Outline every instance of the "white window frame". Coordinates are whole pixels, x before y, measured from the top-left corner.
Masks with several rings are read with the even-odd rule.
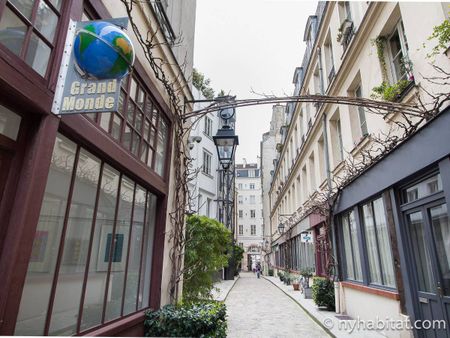
[[[204,134],[211,138],[212,136],[212,127],[213,123],[212,119],[206,116],[204,120],[204,131],[203,129]]]
[[[204,149],[203,150],[203,159],[202,172],[207,175],[210,176],[211,176],[211,169],[212,155],[211,153]]]
[[[393,83],[397,82],[404,79],[408,80],[408,71],[406,70],[405,74],[401,78],[397,78],[397,75],[395,69],[395,64],[394,62],[397,57],[400,57],[400,51],[401,53],[403,59],[408,59],[408,51],[406,38],[404,33],[403,24],[402,20],[400,19],[395,26],[392,32],[388,38],[386,44],[388,52],[390,71]],[[397,31],[400,43],[400,50],[395,57],[390,46],[390,41]]]

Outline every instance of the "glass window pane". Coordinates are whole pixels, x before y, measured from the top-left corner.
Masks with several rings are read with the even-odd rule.
[[[406,203],[412,202],[421,198],[428,196],[437,192],[442,191],[442,183],[440,173],[433,176],[411,187],[406,189],[404,195],[404,199]]]
[[[142,142],[141,146],[140,153],[139,157],[142,162],[146,163],[148,148],[148,144],[144,142]]]
[[[61,9],[61,4],[63,0],[50,0],[50,4],[51,2],[55,8],[59,10]]]
[[[141,277],[139,285],[138,306],[138,310],[149,306],[150,297],[152,261],[152,257],[154,236],[156,213],[157,200],[156,196],[148,192],[147,203],[146,221],[145,223],[143,239],[144,245],[144,249],[141,262]]]
[[[7,47],[10,51],[19,56],[22,48],[25,37],[27,27],[7,6],[4,11],[3,15],[0,21],[0,42]]]
[[[152,108],[152,104],[151,100],[147,97],[147,99],[145,105],[144,112],[146,116],[146,117],[151,118]]]
[[[350,233],[349,226],[348,215],[344,215],[342,219],[342,225],[343,237],[344,245],[345,259],[347,278],[351,279],[355,279],[354,272],[352,254],[350,238]]]
[[[141,131],[143,116],[142,114],[138,109],[136,113],[135,126],[136,130],[140,133],[141,133]]]
[[[101,113],[100,116],[100,126],[107,132],[109,132],[109,127],[111,115],[111,113]]]
[[[137,105],[142,109],[143,109],[145,100],[145,93],[143,89],[141,88],[139,88],[139,90],[136,101]]]
[[[81,324],[81,331],[97,325],[101,323],[102,317],[109,258],[107,254],[107,242],[108,236],[112,231],[114,225],[117,195],[119,184],[119,173],[114,169],[108,165],[104,165],[101,182],[94,233],[91,255],[89,265],[89,270],[87,282]]]
[[[15,335],[27,336],[44,334],[44,327],[59,247],[60,240],[64,219],[68,195],[76,151],[76,145],[58,133],[54,147],[44,198],[42,204],[26,278],[22,294],[21,302],[15,329]]]
[[[17,138],[21,122],[21,117],[5,107],[0,104],[0,134],[1,134],[15,141],[17,140]]]
[[[133,123],[134,115],[135,106],[134,105],[132,102],[128,102],[127,116],[127,120],[131,123]]]
[[[433,273],[431,267],[431,263],[426,246],[426,242],[424,224],[423,216],[421,212],[414,212],[416,213],[409,214],[407,218],[411,240],[413,258],[415,262],[414,264],[416,268],[418,280],[419,288],[420,291],[429,292],[434,292],[433,278]]]
[[[167,143],[168,135],[168,129],[167,125],[163,119],[161,118],[159,121],[157,140],[156,156],[155,160],[155,171],[161,176],[163,176],[165,168],[166,152]]]
[[[111,134],[116,140],[119,140],[122,127],[122,118],[121,118],[116,114],[114,114],[112,127]]]
[[[97,189],[100,171],[100,160],[84,150],[81,150],[79,157],[73,191],[67,227],[65,236],[63,254],[59,272],[49,332],[50,335],[61,335],[65,336],[75,334],[80,302],[87,260]]]
[[[48,5],[44,1],[40,1],[35,21],[35,26],[49,42],[53,42],[58,21],[58,17]]]
[[[129,94],[130,94],[130,98],[134,100],[132,101],[136,100],[137,84],[135,79],[133,78],[131,78],[131,82]]]
[[[122,139],[122,142],[125,148],[128,150],[130,149],[131,139],[131,132],[132,134],[131,128],[127,125],[126,124],[125,129]]]
[[[123,116],[124,111],[124,107],[123,107],[125,99],[125,95],[126,95],[123,91],[123,89],[120,93],[118,105],[118,112],[122,114]]]
[[[50,47],[45,44],[35,33],[32,33],[30,42],[28,46],[27,54],[25,60],[34,70],[44,77],[46,72],[51,52]]]
[[[147,160],[147,165],[148,167],[152,167],[153,156],[154,152],[153,149],[149,148],[149,150]]]
[[[9,2],[15,6],[21,13],[21,14],[25,16],[26,18],[31,19],[31,16],[35,1],[36,0],[9,0]]]
[[[111,271],[110,276],[107,302],[106,307],[105,322],[121,316],[122,298],[124,288],[125,274],[130,230],[130,226],[135,186],[134,182],[124,176],[121,183],[118,214],[114,234],[112,226],[102,233],[102,239],[107,242],[105,256],[102,258],[107,262],[111,258]],[[110,251],[108,253],[108,247]]]
[[[352,243],[354,261],[355,269],[355,280],[362,281],[362,275],[361,260],[360,258],[361,252],[359,247],[358,236],[357,224],[356,224],[354,212],[349,213],[350,235]]]
[[[140,265],[141,261],[141,254],[143,247],[143,239],[144,219],[146,203],[146,192],[143,188],[138,186],[136,189],[133,214],[133,220],[130,244],[126,282],[126,286],[124,304],[124,315],[137,311],[138,289]]]
[[[432,220],[432,227],[435,239],[437,256],[439,263],[440,270],[443,284],[442,287],[444,295],[450,296],[450,225],[448,217],[447,205],[443,204],[441,205],[430,209],[430,212]]]
[[[146,118],[144,122],[143,138],[148,141],[149,140],[150,124],[148,120]]]
[[[140,141],[140,137],[135,133],[133,133],[133,138],[131,151],[133,154],[137,156],[138,154],[139,145]]]
[[[156,128],[157,124],[158,114],[158,110],[154,107],[153,106],[152,118],[152,122],[153,126],[155,126]]]
[[[393,261],[388,229],[385,215],[383,199],[379,198],[373,202],[378,243],[378,246],[381,263],[381,270],[385,286],[395,287],[395,282]]]
[[[156,129],[152,127],[151,128],[150,135],[148,140],[151,146],[155,147],[156,135]]]
[[[374,216],[372,211],[372,207],[371,203],[369,203],[365,205],[364,204],[362,209],[366,241],[370,272],[370,283],[383,284],[382,281],[380,268],[378,258],[379,254],[377,245],[376,234],[376,230],[374,220]]]

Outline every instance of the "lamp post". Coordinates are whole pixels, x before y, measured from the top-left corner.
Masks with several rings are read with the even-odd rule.
[[[236,147],[239,143],[238,137],[230,124],[235,112],[234,108],[228,108],[218,111],[223,123],[222,127],[218,130],[216,135],[213,136],[213,140],[217,150],[219,162],[222,168],[222,196],[225,195],[221,200],[224,211],[224,214],[221,220],[227,228],[231,230],[232,240],[232,254],[229,261],[229,265],[227,269],[225,269],[225,280],[233,280],[235,272],[234,253],[234,249],[235,241],[233,221],[234,199],[234,195],[232,192],[234,180],[234,169],[233,165]],[[225,97],[221,99],[225,101],[235,98]]]

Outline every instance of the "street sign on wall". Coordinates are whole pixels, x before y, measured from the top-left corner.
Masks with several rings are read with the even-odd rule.
[[[313,235],[311,231],[307,231],[309,232],[305,232],[301,233],[301,242],[304,243],[312,243],[313,241]]]
[[[121,29],[128,25],[128,18],[118,18],[98,21],[70,22],[53,104],[52,112],[57,115],[80,113],[90,113],[113,112],[118,111],[121,84],[121,80],[128,72],[134,60],[134,50],[128,37]],[[123,51],[129,52],[126,56]]]

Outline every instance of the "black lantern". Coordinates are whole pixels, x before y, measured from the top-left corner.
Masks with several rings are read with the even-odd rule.
[[[224,170],[228,170],[232,164],[235,150],[237,145],[239,144],[238,137],[230,126],[226,125],[217,131],[217,134],[213,138],[215,145],[217,149],[219,161],[221,165]]]
[[[280,222],[278,228],[279,233],[282,234],[283,234],[284,230],[285,227],[283,223]]]

